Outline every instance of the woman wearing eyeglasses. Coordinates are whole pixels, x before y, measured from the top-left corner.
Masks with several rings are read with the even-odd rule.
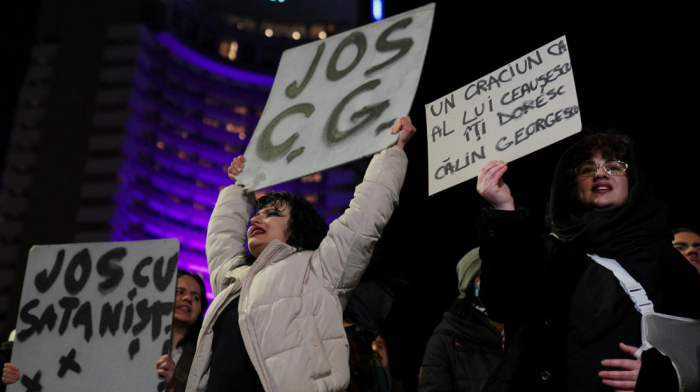
[[[689,318],[700,318],[700,277],[671,245],[664,204],[653,196],[650,184],[638,166],[630,139],[624,135],[590,133],[562,154],[552,183],[548,208],[551,234],[542,239],[528,226],[528,210],[516,205],[510,190],[502,178],[508,167],[503,161],[490,161],[479,173],[477,190],[492,206],[483,210],[477,221],[480,230],[482,267],[480,296],[489,310],[490,318],[505,324],[507,340],[512,342],[504,360],[491,377],[483,391],[603,391],[678,390],[678,381],[670,361],[654,349],[645,351],[640,360],[632,356],[641,344],[641,316],[613,273],[593,261],[588,254],[614,259],[642,285],[657,312]]]

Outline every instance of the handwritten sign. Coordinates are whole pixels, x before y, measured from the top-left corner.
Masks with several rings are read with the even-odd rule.
[[[18,382],[7,387],[10,392],[47,390],[54,391],[157,391],[165,389],[164,381],[158,379],[155,362],[168,350],[176,279],[179,243],[176,239],[146,241],[37,246],[30,251],[23,289],[16,338],[13,348],[12,363],[19,366],[21,377]]]
[[[336,166],[378,152],[396,141],[397,135],[391,135],[390,130],[397,120],[409,112],[421,73],[434,13],[434,3],[423,7],[319,41],[285,51],[282,57],[271,93],[258,125],[245,152],[246,168],[237,178],[249,190],[256,190]]]
[[[484,164],[492,160],[512,161],[578,132],[582,129],[572,69],[565,37],[561,37],[488,75],[458,90],[427,105],[426,109],[429,164],[429,196],[475,177]]]

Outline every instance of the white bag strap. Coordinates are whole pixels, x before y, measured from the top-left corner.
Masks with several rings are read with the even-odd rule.
[[[641,357],[642,352],[654,346],[648,341],[645,325],[649,322],[650,334],[649,339],[651,339],[663,355],[669,356],[677,374],[680,391],[697,391],[700,375],[697,361],[688,358],[697,358],[699,345],[693,343],[692,337],[685,332],[685,338],[692,344],[680,351],[678,344],[663,338],[663,335],[678,334],[684,335],[678,328],[666,331],[668,324],[659,324],[659,320],[673,320],[687,323],[683,328],[691,328],[696,332],[698,320],[689,319],[661,314],[654,312],[653,304],[648,298],[645,291],[641,286],[616,260],[603,258],[596,255],[588,255],[597,263],[612,272],[635,304],[635,308],[642,314],[642,335],[643,345],[633,354],[637,358]],[[697,343],[697,333],[695,338]]]
[[[625,291],[630,297],[634,304],[636,309],[644,316],[646,314],[654,313],[654,309],[653,304],[647,296],[645,291],[639,282],[638,282],[615,260],[589,254],[588,256],[600,265],[611,271],[618,280]],[[644,321],[641,324],[642,345],[634,354],[635,358],[639,358],[643,352],[652,347],[647,340],[644,325]]]
[[[654,312],[653,303],[648,298],[644,289],[616,260],[588,254],[590,255],[587,255],[600,265],[611,271],[619,281],[621,285],[634,303],[637,310],[644,315],[645,314]]]

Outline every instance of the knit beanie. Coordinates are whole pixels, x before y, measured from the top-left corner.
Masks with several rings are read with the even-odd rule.
[[[481,270],[481,260],[479,256],[479,247],[477,247],[468,252],[457,264],[456,270],[458,277],[458,288],[460,292],[460,295],[464,296],[471,287],[473,287],[473,281],[476,276]]]

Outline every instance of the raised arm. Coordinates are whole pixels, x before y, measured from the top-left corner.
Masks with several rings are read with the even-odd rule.
[[[313,267],[321,270],[324,277],[331,287],[339,295],[344,307],[352,290],[356,286],[370,259],[375,245],[399,201],[399,195],[404,179],[408,161],[403,148],[417,129],[412,125],[409,117],[401,117],[391,130],[393,134],[400,134],[396,144],[375,155],[366,172],[362,183],[357,186],[349,207],[341,217],[331,223],[328,234],[313,257]]]
[[[232,185],[223,189],[219,194],[216,205],[210,219],[207,231],[206,251],[211,283],[215,296],[222,288],[225,273],[231,268],[230,262],[234,257],[245,253],[246,235],[246,230],[252,211],[254,200],[254,194],[245,194],[242,187],[238,185]],[[239,174],[243,166],[244,158],[240,156],[233,161],[229,170],[229,175],[235,182],[235,175]]]
[[[480,255],[482,262],[480,297],[485,304],[490,318],[501,323],[519,323],[531,309],[524,302],[531,300],[531,285],[541,277],[544,249],[543,239],[533,230],[528,221],[528,211],[521,207],[516,208],[508,186],[503,182],[502,177],[507,170],[507,164],[502,161],[491,161],[478,173],[477,190],[493,207],[484,208],[477,219],[477,225],[480,244]]]

